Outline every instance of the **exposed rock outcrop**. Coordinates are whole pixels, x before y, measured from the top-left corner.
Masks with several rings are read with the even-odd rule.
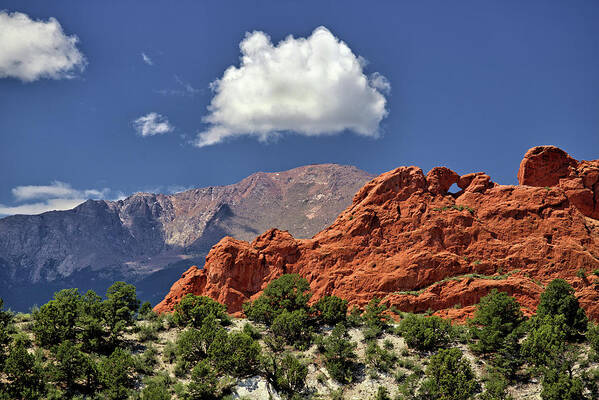
[[[595,219],[599,219],[599,160],[578,162],[561,149],[553,146],[539,146],[529,150],[520,164],[518,179],[520,184],[539,187],[550,187],[557,186],[562,189],[572,204],[585,215]]]
[[[446,168],[435,168],[426,175],[418,167],[401,167],[378,176],[358,191],[351,206],[341,213],[333,224],[310,239],[294,239],[289,233],[273,229],[266,232],[250,243],[226,237],[209,251],[204,269],[190,268],[155,310],[159,312],[169,311],[185,293],[206,295],[226,304],[230,312],[240,314],[242,303],[256,298],[271,280],[285,273],[298,273],[310,282],[314,301],[326,294],[336,295],[362,307],[375,296],[404,311],[422,312],[431,309],[442,315],[461,320],[470,314],[478,300],[494,288],[513,294],[528,314],[533,313],[544,286],[553,278],[564,278],[573,285],[582,305],[592,317],[599,318],[599,279],[591,273],[599,267],[599,225],[593,200],[577,193],[597,189],[597,161],[577,162],[560,149],[544,147],[529,150],[519,171],[520,186],[496,185],[484,172],[460,176]],[[463,191],[453,194],[446,191],[456,182]],[[581,278],[580,269],[587,275]]]

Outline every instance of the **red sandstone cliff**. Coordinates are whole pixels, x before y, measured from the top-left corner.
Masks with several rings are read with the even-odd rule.
[[[599,267],[599,160],[578,162],[555,146],[539,146],[528,151],[520,166],[518,186],[496,185],[484,172],[460,176],[446,167],[435,167],[425,176],[418,167],[401,167],[381,175],[366,184],[355,196],[352,205],[342,212],[334,223],[311,239],[294,239],[288,232],[272,229],[259,236],[251,243],[225,237],[207,255],[204,271],[192,266],[173,286],[169,294],[154,308],[158,312],[170,311],[186,292],[209,296],[227,305],[230,312],[239,314],[242,303],[256,297],[271,280],[285,273],[298,273],[310,282],[315,300],[326,294],[333,294],[361,306],[377,295],[400,310],[420,312],[433,308],[440,315],[461,319],[470,314],[480,298],[494,287],[515,296],[529,315],[535,308],[544,285],[560,276],[573,285],[582,305],[592,317],[599,318],[599,278],[591,273]],[[455,182],[462,190],[454,195],[446,191]],[[577,277],[580,269],[585,271],[586,277]]]

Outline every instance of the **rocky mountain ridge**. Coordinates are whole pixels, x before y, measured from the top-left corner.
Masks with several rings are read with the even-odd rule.
[[[120,279],[136,282],[161,273],[167,265],[176,265],[176,277],[192,263],[198,262],[216,242],[226,235],[250,241],[261,231],[274,227],[288,230],[300,237],[310,237],[332,222],[338,213],[349,204],[354,193],[373,176],[354,167],[331,164],[305,166],[277,173],[258,172],[233,185],[194,189],[170,195],[146,193],[138,193],[119,201],[89,200],[71,210],[49,212],[33,216],[18,215],[0,219],[0,274],[3,284],[0,288],[0,297],[5,297],[5,303],[19,309],[17,301],[34,304],[22,294],[30,290],[32,295],[42,294],[47,297],[56,289],[71,286],[96,288]],[[144,291],[151,292],[161,289],[158,300],[166,293],[165,276],[159,275],[160,282],[151,282]],[[40,303],[48,299],[39,296],[35,301]]]
[[[331,293],[347,300],[352,304],[363,306],[373,297],[380,297],[387,303],[403,311],[422,312],[431,309],[441,315],[461,320],[470,315],[479,299],[494,288],[515,296],[527,314],[533,313],[545,284],[555,278],[563,278],[573,285],[581,304],[592,318],[599,318],[599,225],[599,160],[578,162],[562,150],[552,146],[539,146],[527,151],[518,171],[519,185],[497,185],[483,172],[460,175],[444,167],[435,167],[426,175],[417,167],[401,167],[378,176],[357,192],[351,205],[340,214],[334,223],[310,239],[296,239],[288,232],[272,228],[250,243],[229,237],[223,239],[209,251],[203,271],[191,266],[173,286],[169,294],[154,309],[159,312],[170,311],[186,292],[209,296],[227,305],[230,312],[240,315],[242,303],[257,297],[270,281],[286,273],[297,273],[309,280],[314,300]],[[456,182],[461,190],[457,193],[448,193],[449,187]]]

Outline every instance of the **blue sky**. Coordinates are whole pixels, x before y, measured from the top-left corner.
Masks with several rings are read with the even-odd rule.
[[[78,37],[71,51],[85,58],[70,69],[28,81],[31,76],[9,70],[15,65],[8,62],[0,82],[0,205],[6,210],[33,210],[53,200],[99,197],[113,198],[139,191],[163,191],[233,183],[256,171],[278,171],[306,164],[330,162],[353,165],[375,174],[403,165],[418,165],[425,171],[442,164],[462,173],[485,171],[498,183],[515,184],[518,165],[525,151],[536,144],[558,145],[579,160],[599,158],[599,2],[595,1],[354,1],[138,1],[96,2],[0,0],[0,9],[12,18],[17,11],[45,23],[55,17],[66,38]],[[322,25],[334,39],[343,42],[359,60],[361,70],[350,73],[342,86],[324,81],[322,76],[305,83],[301,63],[288,56],[274,77],[247,68],[243,87],[222,87],[218,123],[206,123],[207,108],[218,94],[209,87],[231,66],[241,68],[240,45],[248,32],[262,31],[270,37],[271,45],[254,44],[262,36],[251,36],[254,50],[277,55],[278,43],[293,34],[292,50]],[[255,115],[266,104],[277,105],[280,98],[284,103],[333,108],[321,119],[313,120],[309,112],[288,119],[285,109]],[[134,121],[145,116],[149,122],[162,123],[159,134],[141,136]],[[226,134],[214,144],[197,147],[198,135],[215,127]],[[362,75],[369,81],[365,92],[344,90],[357,82]],[[258,87],[272,85],[268,93],[282,92],[262,102],[261,91],[251,87],[254,81]],[[250,112],[238,121],[239,97],[246,100]],[[272,129],[294,126],[301,134],[283,131],[274,139]],[[375,71],[390,87],[375,84]],[[338,62],[330,51],[324,64]],[[244,136],[243,127],[255,132]]]

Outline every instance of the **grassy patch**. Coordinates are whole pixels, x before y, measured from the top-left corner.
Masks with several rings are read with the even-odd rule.
[[[475,210],[468,206],[461,205],[457,205],[453,204],[455,205],[441,207],[439,208],[433,208],[433,211],[442,211],[455,210],[460,211],[467,210],[472,215],[474,215]]]
[[[520,270],[516,270],[500,275],[486,275],[477,273],[473,273],[467,274],[444,278],[444,279],[433,283],[427,286],[417,290],[405,291],[397,291],[393,294],[407,295],[411,295],[418,296],[426,290],[434,286],[450,281],[460,281],[468,278],[479,279],[500,280],[507,279],[510,275],[515,273]]]

